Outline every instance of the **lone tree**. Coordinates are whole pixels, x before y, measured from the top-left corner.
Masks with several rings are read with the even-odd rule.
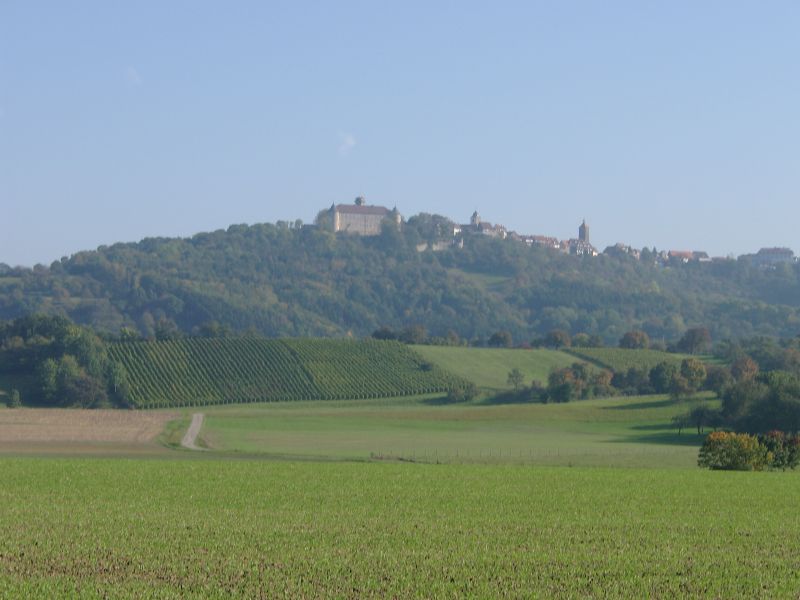
[[[515,391],[518,391],[522,385],[524,381],[524,377],[522,373],[519,369],[515,367],[508,374],[507,379],[507,383],[513,386]]]
[[[456,387],[450,390],[449,391],[447,397],[448,401],[453,402],[470,402],[478,396],[479,391],[476,385],[470,382],[465,385]]]
[[[544,339],[545,346],[553,348],[568,347],[571,345],[571,337],[565,330],[555,329],[547,333]]]
[[[488,345],[494,347],[504,347],[509,348],[512,346],[513,342],[511,333],[507,331],[498,331],[491,335],[488,341]]]
[[[709,330],[704,327],[695,327],[687,330],[678,343],[678,350],[692,354],[696,354],[708,350],[711,345],[711,338]]]
[[[690,424],[689,418],[687,414],[680,414],[682,415],[677,415],[672,418],[672,422],[673,426],[677,428],[679,436],[682,432],[682,430]]]
[[[647,349],[650,344],[649,336],[644,331],[638,330],[632,330],[623,335],[619,342],[619,347],[627,349]]]
[[[691,395],[694,391],[685,377],[678,373],[676,373],[672,378],[670,384],[670,390],[669,388],[670,395],[674,401],[679,401]]]
[[[721,420],[719,411],[716,410],[704,405],[700,405],[691,410],[687,416],[689,422],[696,427],[698,435],[703,433],[705,427],[717,427],[720,423]]]
[[[747,356],[743,356],[735,360],[731,366],[731,373],[734,379],[738,382],[751,381],[755,378],[759,371],[759,366],[754,360]]]
[[[686,379],[693,392],[698,390],[702,386],[705,381],[707,373],[705,366],[702,362],[696,359],[686,359],[682,361],[680,369],[680,375]]]
[[[710,365],[706,367],[707,375],[704,387],[715,392],[721,398],[724,392],[733,382],[733,378],[729,369],[728,368],[716,365]]]
[[[376,330],[372,334],[372,338],[380,340],[398,340],[398,334],[387,326],[383,326]]]
[[[672,380],[678,372],[678,366],[670,362],[661,362],[651,369],[649,373],[649,381],[656,393],[667,393],[671,391]]]
[[[421,344],[425,342],[427,338],[427,332],[424,326],[417,324],[405,328],[401,333],[399,337],[400,341],[407,344]]]

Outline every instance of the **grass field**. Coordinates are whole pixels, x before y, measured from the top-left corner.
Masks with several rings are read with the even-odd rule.
[[[534,379],[546,383],[548,375],[552,369],[568,366],[581,360],[564,352],[542,349],[525,350],[521,349],[478,348],[435,346],[420,345],[413,348],[428,360],[447,371],[472,381],[481,388],[497,391],[510,390],[511,386],[507,383],[508,372],[517,367],[524,375],[527,386]]]
[[[639,368],[651,369],[662,362],[679,364],[690,355],[679,354],[647,349],[599,348],[572,348],[568,352],[577,357],[618,372],[625,372],[634,367]]]
[[[205,409],[206,419],[201,435],[203,442],[214,451],[274,457],[335,460],[401,459],[422,462],[519,462],[531,464],[675,467],[694,467],[702,437],[690,430],[678,435],[671,425],[671,417],[689,410],[693,403],[671,401],[666,397],[609,398],[558,404],[444,404],[436,397],[375,401],[279,403],[253,406],[216,407]]]
[[[800,479],[795,474],[516,466],[322,463],[199,460],[189,461],[0,459],[3,482],[0,492],[0,592],[1,598],[104,597],[212,598],[557,597],[692,597],[757,598],[796,597],[800,591],[800,522],[796,507]]]
[[[0,454],[169,456],[178,446],[193,411],[202,411],[206,416],[199,442],[214,454],[284,460],[365,461],[375,460],[453,463],[515,463],[549,465],[694,468],[701,437],[690,429],[679,435],[671,424],[672,417],[693,407],[693,402],[675,402],[659,396],[596,399],[562,404],[492,404],[490,399],[469,404],[446,404],[440,395],[379,400],[315,401],[220,406],[164,411],[109,411],[69,409],[0,409]]]

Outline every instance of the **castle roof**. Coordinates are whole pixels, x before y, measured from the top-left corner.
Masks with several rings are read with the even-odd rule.
[[[392,212],[388,209],[380,206],[372,206],[348,204],[340,204],[334,206],[334,211],[345,214],[373,215],[386,216]]]
[[[777,255],[792,256],[795,254],[791,249],[783,247],[774,247],[772,248],[762,248],[758,251],[757,255]]]

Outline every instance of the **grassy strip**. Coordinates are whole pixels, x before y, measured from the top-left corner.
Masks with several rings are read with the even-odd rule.
[[[173,449],[181,448],[181,441],[187,430],[191,421],[191,415],[187,414],[175,419],[167,422],[163,432],[158,438],[158,442],[164,446]]]
[[[650,370],[661,362],[680,364],[689,355],[671,353],[654,350],[644,349],[600,348],[571,348],[565,351],[580,359],[591,362],[601,367],[617,372],[627,372],[630,368],[634,368]]]

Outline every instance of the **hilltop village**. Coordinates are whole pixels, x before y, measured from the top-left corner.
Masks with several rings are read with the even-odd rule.
[[[523,234],[510,230],[504,225],[487,222],[475,210],[469,222],[461,225],[442,217],[439,226],[439,239],[419,244],[416,249],[421,252],[428,250],[439,251],[455,246],[463,247],[465,236],[482,235],[503,239],[510,239],[522,242],[531,247],[540,247],[575,256],[597,257],[602,253],[590,242],[590,227],[584,219],[578,229],[578,237],[561,240],[552,236]],[[388,222],[399,228],[403,223],[403,218],[396,208],[391,209],[381,206],[367,205],[364,196],[358,196],[353,204],[333,204],[330,209],[321,211],[317,218],[317,225],[334,231],[366,236],[379,235],[384,222]],[[644,260],[658,264],[679,264],[730,261],[732,257],[710,257],[706,251],[637,249],[623,243],[606,247],[602,255],[626,255],[638,260]],[[757,253],[742,255],[737,258],[762,268],[775,268],[780,264],[795,264],[799,260],[790,248],[780,247],[760,248]]]

